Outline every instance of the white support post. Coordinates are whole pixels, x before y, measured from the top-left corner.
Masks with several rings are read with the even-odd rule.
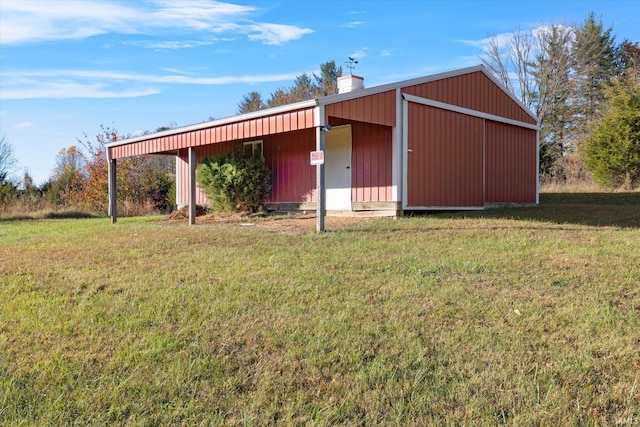
[[[539,206],[540,183],[540,132],[539,128],[536,132],[536,168],[535,172],[536,176],[536,199],[535,204]]]
[[[109,204],[108,213],[111,218],[111,223],[115,224],[117,220],[117,191],[116,168],[116,159],[108,158],[108,190]]]
[[[326,198],[325,183],[325,165],[324,163],[316,165],[316,200],[316,212],[317,217],[316,226],[316,232],[323,232],[325,229]],[[316,151],[324,151],[325,147],[325,132],[322,126],[316,126]]]
[[[189,181],[188,185],[189,187],[189,195],[188,199],[189,207],[189,224],[191,225],[195,224],[196,216],[196,185],[195,174],[196,170],[195,147],[189,147],[188,150]]]

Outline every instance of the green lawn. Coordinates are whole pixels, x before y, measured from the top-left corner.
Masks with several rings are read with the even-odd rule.
[[[114,226],[106,219],[0,219],[0,424],[7,425],[303,425],[616,425],[640,423],[640,193],[542,194],[539,207],[382,219],[318,234],[311,232],[284,233],[235,223],[211,222],[191,227],[157,217],[120,219]]]

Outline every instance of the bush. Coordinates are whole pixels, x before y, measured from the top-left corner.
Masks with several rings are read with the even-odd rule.
[[[224,155],[207,158],[197,167],[196,178],[198,185],[202,188],[209,200],[211,209],[218,211],[227,211],[256,212],[262,207],[268,198],[271,191],[271,174],[261,154],[246,156],[244,150],[238,150]]]

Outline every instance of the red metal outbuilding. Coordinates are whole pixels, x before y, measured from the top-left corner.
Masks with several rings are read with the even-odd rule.
[[[110,168],[110,184],[115,182],[117,159],[148,154],[167,154],[176,156],[177,204],[184,205],[207,204],[206,195],[195,185],[194,174],[196,165],[208,156],[230,151],[243,144],[254,144],[261,149],[273,176],[273,189],[267,208],[279,210],[311,210],[316,208],[318,181],[316,167],[310,164],[309,153],[324,147],[326,185],[324,201],[327,214],[368,215],[399,215],[411,210],[479,209],[502,204],[538,204],[538,138],[539,123],[536,117],[498,82],[482,65],[395,83],[353,91],[116,142],[107,146]],[[115,185],[110,185],[110,214],[115,221],[116,206]]]

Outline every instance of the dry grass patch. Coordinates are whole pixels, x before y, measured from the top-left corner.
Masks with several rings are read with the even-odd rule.
[[[328,226],[332,233],[314,234],[315,218],[259,218],[200,222],[195,226],[159,218],[122,218],[114,227],[105,219],[4,221],[0,228],[0,424],[47,425],[85,424],[152,425],[301,425],[615,425],[619,420],[640,420],[640,289],[640,205],[637,192],[611,198],[595,195],[543,196],[541,207],[424,216]],[[288,225],[310,223],[287,232]]]

